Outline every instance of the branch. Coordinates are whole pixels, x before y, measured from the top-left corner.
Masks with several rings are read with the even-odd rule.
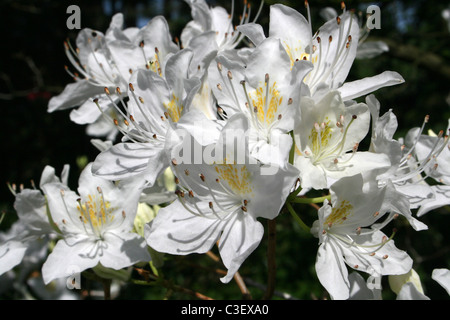
[[[134,268],[145,280],[140,280],[132,279],[132,283],[139,285],[148,285],[150,286],[159,284],[170,290],[187,294],[196,298],[203,300],[214,300],[207,296],[195,291],[171,283],[170,281],[162,279],[152,274],[148,271],[141,268]]]

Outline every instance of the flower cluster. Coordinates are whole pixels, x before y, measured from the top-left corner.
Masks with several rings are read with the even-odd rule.
[[[263,220],[273,220],[285,209],[306,230],[319,240],[315,268],[319,281],[333,299],[347,299],[358,296],[354,291],[355,285],[373,299],[377,292],[361,280],[360,272],[373,279],[385,276],[401,276],[412,272],[413,258],[394,244],[395,231],[387,235],[382,231],[394,218],[405,219],[415,232],[429,228],[418,219],[433,209],[450,204],[450,173],[447,165],[450,155],[447,132],[424,134],[427,116],[420,127],[411,129],[404,138],[396,140],[397,120],[392,110],[380,115],[381,106],[374,94],[377,89],[401,84],[404,80],[398,72],[390,71],[355,81],[346,81],[354,60],[365,53],[372,57],[382,51],[379,46],[366,46],[358,17],[343,5],[341,13],[327,11],[329,19],[317,30],[312,30],[307,1],[307,16],[282,4],[271,5],[267,35],[257,20],[259,13],[253,14],[247,5],[239,22],[222,7],[209,7],[204,0],[189,0],[193,20],[184,27],[179,41],[173,41],[165,17],[157,16],[142,28],[124,28],[124,15],[116,13],[105,33],[87,28],[79,32],[75,46],[65,42],[65,51],[72,66],[65,68],[75,80],[49,102],[48,111],[71,109],[70,119],[85,126],[100,154],[81,172],[77,193],[67,185],[68,167],[58,178],[51,167],[45,168],[38,188],[13,190],[19,220],[0,244],[0,274],[6,273],[24,260],[37,245],[42,248],[42,276],[46,284],[92,268],[98,275],[113,274],[136,264],[159,260],[158,254],[183,255],[208,252],[216,245],[227,272],[220,280],[229,283],[244,262],[260,244],[264,234]],[[301,219],[293,206],[299,203],[321,203],[315,222],[309,227]],[[418,287],[405,280],[398,298],[425,297]],[[140,205],[159,205],[158,213],[143,218]],[[444,282],[450,278],[444,270],[438,270]]]

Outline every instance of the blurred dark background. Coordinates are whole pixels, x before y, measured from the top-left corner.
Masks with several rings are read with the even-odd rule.
[[[78,31],[66,28],[66,20],[71,15],[65,12],[69,5],[76,4],[81,8],[81,26],[106,31],[113,13],[123,12],[126,18],[126,26],[141,26],[155,15],[164,15],[169,22],[173,38],[179,36],[183,27],[191,19],[189,6],[183,0],[133,1],[108,0],[100,1],[16,1],[0,0],[1,43],[0,76],[1,147],[0,210],[7,215],[0,228],[5,229],[16,219],[13,207],[14,198],[7,188],[7,183],[23,184],[28,188],[32,179],[37,184],[45,164],[53,166],[59,174],[64,164],[71,164],[71,182],[76,185],[82,161],[93,161],[98,152],[91,144],[84,127],[69,121],[70,110],[47,113],[47,105],[50,97],[59,94],[72,79],[63,68],[69,63],[64,53],[63,41],[68,38],[74,41]],[[376,58],[356,61],[347,80],[353,80],[378,74],[386,70],[398,71],[407,80],[403,85],[377,90],[376,95],[381,102],[382,113],[392,108],[399,121],[398,138],[404,135],[409,128],[420,126],[425,114],[431,115],[428,128],[438,131],[446,128],[450,113],[449,99],[450,89],[450,43],[449,22],[443,18],[442,11],[450,8],[450,3],[445,1],[408,0],[380,1],[345,1],[347,8],[363,13],[370,4],[377,4],[381,10],[381,29],[372,30],[368,40],[384,40],[391,49]],[[322,297],[323,293],[315,278],[313,265],[317,248],[316,240],[296,229],[288,215],[279,218],[277,257],[279,261],[277,279],[280,289],[291,293],[298,298]],[[450,244],[448,230],[450,217],[447,209],[443,208],[424,217],[423,221],[430,224],[430,230],[419,234],[407,227],[401,228],[395,242],[417,259],[416,269],[420,271],[430,296],[448,298],[444,290],[430,280],[432,269],[436,267],[450,268],[449,258]],[[240,298],[235,287],[222,285],[214,278],[198,279],[193,286],[219,292],[226,298]],[[243,266],[241,272],[264,284],[264,265],[259,275],[250,266],[265,260],[265,242]],[[317,29],[324,22],[318,13],[321,8],[329,5],[340,12],[341,1],[310,0],[313,29]],[[267,30],[269,5],[278,2],[266,0],[259,21]],[[298,10],[306,16],[303,1],[280,1]],[[220,5],[230,10],[232,1],[208,1],[212,5]],[[235,2],[236,16],[242,11],[243,1]],[[255,13],[260,2],[251,0],[252,9]],[[192,281],[182,277],[182,270],[177,279],[185,283]]]

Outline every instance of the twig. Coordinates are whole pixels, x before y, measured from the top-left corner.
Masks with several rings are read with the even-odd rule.
[[[239,273],[240,272],[236,272],[234,276],[234,280],[235,280],[242,294],[242,298],[246,300],[251,300],[252,298],[251,294],[246,285],[243,279]],[[213,260],[216,262],[220,262],[220,258],[212,252],[208,251],[206,254]],[[216,271],[217,273],[226,274],[226,272],[222,270],[218,269]]]
[[[178,292],[187,294],[196,298],[203,300],[215,300],[212,298],[195,291],[171,283],[170,281],[162,279],[152,274],[148,271],[140,268],[134,268],[140,275],[144,277],[145,280],[139,280],[133,279],[132,282],[139,285],[148,285],[150,286],[159,284],[170,290]]]

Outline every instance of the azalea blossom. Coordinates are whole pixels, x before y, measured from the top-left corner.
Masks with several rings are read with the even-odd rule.
[[[106,136],[112,140],[117,132],[113,126],[105,127],[102,117],[102,113],[93,101],[94,98],[99,100],[104,112],[116,114],[111,103],[111,99],[116,102],[127,95],[129,81],[133,73],[142,69],[149,69],[160,75],[169,56],[179,50],[178,46],[171,40],[168,24],[164,17],[158,16],[149,21],[147,25],[140,29],[136,28],[128,28],[123,30],[123,15],[119,13],[113,17],[109,27],[105,34],[99,31],[86,28],[80,31],[76,40],[76,49],[69,42],[65,42],[65,52],[75,71],[70,71],[69,67],[65,68],[76,82],[67,85],[62,93],[50,99],[48,107],[49,112],[77,107],[70,114],[71,120],[78,124],[89,124],[89,133],[95,136]],[[116,88],[121,88],[121,95],[116,92]],[[96,126],[92,126],[96,121],[101,122]],[[105,93],[106,87],[112,94]]]
[[[138,175],[148,182],[148,186],[152,186],[157,178],[169,165],[169,160],[166,156],[166,137],[170,129],[174,129],[183,123],[192,124],[196,121],[201,121],[202,114],[198,111],[193,114],[189,113],[190,104],[196,91],[184,83],[188,80],[188,68],[192,54],[191,50],[184,49],[171,57],[167,66],[163,71],[164,78],[149,70],[141,70],[136,72],[129,85],[131,98],[127,105],[116,106],[116,110],[126,109],[121,113],[124,118],[123,122],[109,118],[125,136],[122,142],[112,146],[98,155],[93,164],[93,171],[95,175],[112,180],[119,180]]]
[[[218,51],[223,51],[235,48],[244,37],[241,33],[236,30],[238,28],[234,24],[234,0],[232,0],[232,4],[231,13],[229,13],[221,6],[210,7],[205,0],[185,0],[191,8],[191,13],[193,20],[188,22],[182,31],[180,38],[181,42],[184,47],[187,47],[194,38],[209,32],[214,33],[214,38]],[[249,3],[245,3],[238,25],[243,25],[249,23],[251,15],[251,7]],[[259,17],[259,11],[255,16],[254,21]],[[263,3],[261,3],[260,11]]]
[[[386,170],[380,170],[377,178],[381,186],[387,180],[393,183],[398,191],[407,197],[412,209],[419,208],[418,217],[432,209],[449,203],[449,197],[447,185],[445,183],[447,174],[446,158],[448,158],[448,136],[444,137],[441,131],[439,135],[427,136],[422,134],[430,116],[425,116],[421,127],[417,127],[410,130],[405,139],[405,143],[394,138],[397,127],[397,118],[390,109],[383,116],[379,116],[380,104],[374,95],[370,95],[365,99],[372,115],[372,133],[370,150],[374,152],[382,152],[389,156],[391,167]],[[433,178],[441,184],[430,186],[425,180],[429,177]]]
[[[238,113],[244,114],[250,122],[249,145],[251,155],[263,163],[274,163],[281,166],[286,163],[292,143],[292,138],[288,133],[293,130],[295,121],[298,116],[299,106],[303,87],[302,80],[312,66],[307,61],[297,65],[291,70],[290,60],[278,39],[272,38],[267,38],[256,47],[249,57],[246,64],[228,60],[225,56],[219,56],[215,65],[211,64],[209,71],[209,81],[221,111],[228,116]]]
[[[49,183],[44,185],[43,189],[48,201],[48,205],[52,219],[59,229],[61,236],[42,267],[43,280],[46,284],[55,279],[71,276],[74,270],[80,272],[98,265],[116,270],[130,266],[141,261],[147,261],[151,259],[146,247],[145,240],[132,231],[141,189],[141,185],[129,185],[123,184],[117,187],[113,182],[93,176],[91,172],[91,163],[82,172],[79,179],[78,194],[71,190],[66,185],[59,183]]]
[[[356,16],[349,11],[345,11],[340,15],[329,20],[313,34],[308,3],[306,3],[308,12],[308,20],[296,10],[281,4],[275,4],[270,7],[269,37],[279,38],[289,56],[292,66],[302,60],[309,61],[315,66],[304,80],[309,88],[311,96],[321,98],[329,91],[335,89],[339,90],[344,101],[356,98],[372,92],[382,87],[396,85],[405,81],[397,72],[386,71],[378,75],[350,82],[345,82],[356,55],[360,31]],[[237,28],[256,45],[262,42],[266,37],[261,26],[253,22]]]
[[[46,199],[41,189],[48,183],[59,183],[67,185],[69,167],[65,165],[60,178],[56,176],[54,168],[49,166],[45,167],[41,175],[39,189],[35,188],[24,188],[22,187],[18,190],[11,185],[10,188],[15,197],[14,207],[18,216],[18,220],[14,223],[9,232],[1,236],[0,247],[0,274],[7,272],[22,262],[26,254],[32,252],[38,252],[37,247],[40,249],[47,247],[49,241],[57,235],[58,231],[47,214]]]
[[[385,154],[365,151],[359,151],[359,143],[368,133],[370,122],[370,112],[368,106],[363,103],[355,103],[345,106],[338,91],[332,91],[316,104],[313,99],[303,97],[300,112],[300,120],[294,130],[295,144],[295,151],[294,164],[299,169],[302,188],[307,188],[321,189],[329,187],[332,182],[342,177],[352,175],[377,168],[388,167],[391,163]]]
[[[229,282],[247,257],[254,251],[261,241],[264,231],[263,225],[256,219],[261,218],[272,219],[277,216],[296,179],[297,171],[291,166],[285,169],[280,167],[275,175],[265,175],[261,173],[261,166],[250,160],[247,153],[242,163],[233,155],[234,145],[226,138],[227,134],[248,127],[247,120],[242,114],[237,114],[225,125],[218,141],[214,146],[218,150],[227,150],[223,154],[225,158],[218,158],[212,163],[192,164],[178,163],[175,159],[170,164],[177,179],[179,187],[176,192],[178,199],[168,206],[160,209],[157,215],[148,226],[146,238],[148,245],[157,251],[177,255],[184,255],[194,253],[205,253],[217,243],[221,258],[228,271],[226,276],[221,278],[222,282]]]
[[[388,212],[385,203],[389,203],[396,199],[390,193],[393,186],[378,188],[376,181],[371,179],[366,179],[360,174],[354,176],[342,178],[332,185],[330,189],[331,195],[331,201],[325,200],[323,205],[319,210],[319,219],[315,222],[311,232],[319,238],[319,247],[316,262],[316,272],[321,283],[328,291],[333,299],[347,299],[349,295],[349,283],[347,266],[355,270],[365,272],[377,277],[393,274],[405,274],[411,269],[412,260],[407,253],[395,247],[393,240],[385,235],[381,230],[385,226],[395,217],[391,212],[386,216]],[[383,222],[379,221],[383,217],[387,218]]]

